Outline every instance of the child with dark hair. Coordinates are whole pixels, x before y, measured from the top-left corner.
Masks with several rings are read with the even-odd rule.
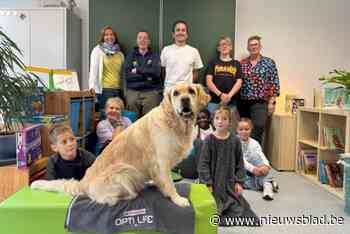
[[[207,108],[203,109],[198,113],[196,125],[197,137],[197,139],[203,140],[214,131],[212,126],[211,123],[211,119],[210,117],[211,115]]]
[[[215,198],[218,208],[218,213],[221,217],[221,221],[220,225],[226,226],[227,225],[259,225],[257,217],[246,200],[242,196],[245,173],[241,145],[239,138],[234,134],[229,131],[231,123],[231,112],[229,108],[225,106],[220,106],[214,113],[214,123],[215,131],[205,139],[202,147],[198,169],[200,182],[206,184],[210,192],[212,192]],[[226,222],[226,217],[249,217],[250,223],[246,222],[240,223],[231,223]]]
[[[244,165],[246,170],[246,178],[244,184],[244,188],[250,189],[263,190],[263,199],[268,200],[273,200],[273,192],[277,192],[278,188],[277,183],[273,179],[273,174],[269,162],[265,156],[260,145],[257,141],[250,137],[252,130],[253,126],[251,120],[246,118],[242,118],[238,123],[237,128],[237,132],[240,138],[242,147],[244,161]]]
[[[50,157],[47,164],[46,171],[46,180],[65,179],[72,179],[80,180],[84,176],[87,169],[91,166],[95,159],[95,156],[91,153],[81,148],[78,148],[77,141],[70,126],[62,124],[57,124],[52,127],[49,132],[49,139],[51,144],[51,148],[56,153]]]
[[[196,136],[197,136],[193,144],[193,148],[189,156],[175,167],[175,171],[180,173],[182,177],[190,179],[196,179],[198,178],[198,174],[197,169],[202,145],[205,138],[213,132],[213,129],[211,125],[210,118],[210,113],[207,109],[203,109],[198,113],[195,131]]]

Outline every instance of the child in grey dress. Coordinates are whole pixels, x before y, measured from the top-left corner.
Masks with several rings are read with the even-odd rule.
[[[251,209],[249,204],[242,195],[245,173],[240,141],[238,137],[229,131],[230,126],[231,112],[229,108],[224,106],[218,108],[214,113],[214,123],[215,131],[205,138],[201,152],[198,168],[199,178],[200,182],[207,185],[210,192],[212,192],[218,207],[218,213],[220,216],[220,225],[224,226],[231,225],[258,226],[259,222],[257,216]],[[226,223],[227,217],[249,217],[250,223]]]

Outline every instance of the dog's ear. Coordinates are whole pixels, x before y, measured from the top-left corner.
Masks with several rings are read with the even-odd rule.
[[[164,95],[161,105],[166,112],[168,112],[172,111],[172,105],[171,101],[172,102],[171,98],[172,88],[168,88],[164,93]]]
[[[195,87],[197,92],[199,103],[201,107],[206,107],[208,104],[211,98],[209,94],[206,93],[202,85],[198,84],[194,84]]]

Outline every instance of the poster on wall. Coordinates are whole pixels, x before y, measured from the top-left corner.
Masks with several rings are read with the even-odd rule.
[[[57,89],[61,89],[67,91],[80,91],[77,72],[70,72],[70,74],[53,74],[54,87]]]

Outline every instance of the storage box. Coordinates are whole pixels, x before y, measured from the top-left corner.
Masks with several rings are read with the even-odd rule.
[[[136,121],[137,120],[137,116],[136,112],[127,111],[123,111],[122,114],[123,117],[127,117],[132,123]]]
[[[331,106],[337,106],[341,108],[350,108],[350,101],[349,94],[347,94],[344,88],[340,87],[325,87],[324,90],[324,106],[328,107]]]
[[[20,168],[25,168],[29,167],[32,163],[36,161],[42,157],[41,142],[41,138],[40,131],[41,125],[33,125],[33,126],[22,128],[16,135],[16,145],[17,167]]]
[[[79,134],[79,122],[80,111],[81,103],[81,99],[73,99],[71,100],[70,109],[70,124],[74,134],[77,135]]]
[[[344,191],[345,209],[345,214],[346,212],[349,216],[350,214],[350,154],[341,154],[342,159],[342,163],[344,166]]]
[[[83,102],[84,108],[84,125],[85,131],[91,131],[93,128],[93,117],[94,99],[92,98],[85,98]]]

